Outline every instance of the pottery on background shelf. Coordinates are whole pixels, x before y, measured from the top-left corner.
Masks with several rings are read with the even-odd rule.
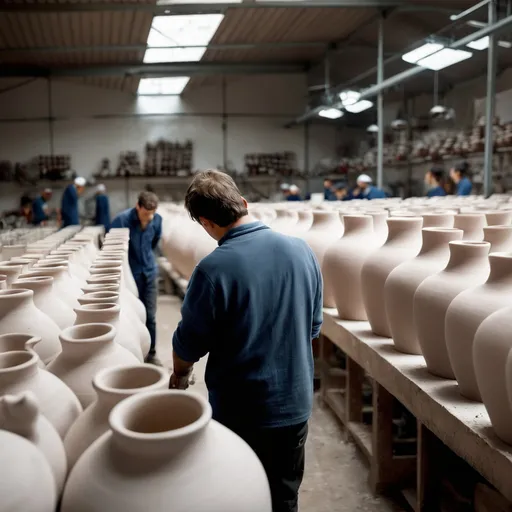
[[[454,241],[449,243],[450,251],[449,261],[445,269],[438,273],[427,278],[418,288],[414,296],[413,315],[418,340],[429,371],[433,374],[448,379],[456,379],[449,358],[445,335],[445,328],[446,314],[451,303],[463,291],[482,284],[487,280],[490,270],[488,254],[491,245],[486,242]]]
[[[361,276],[363,301],[370,325],[375,334],[386,337],[391,337],[391,333],[384,304],[384,291],[385,283],[390,273],[402,263],[415,257],[420,250],[422,242],[422,225],[423,219],[419,217],[398,217],[388,219],[389,234],[386,243],[367,258],[362,268]]]
[[[108,418],[113,407],[122,400],[137,393],[168,389],[169,383],[169,373],[164,369],[148,364],[105,369],[98,372],[93,379],[93,384],[97,397],[84,411],[71,427],[66,436],[64,443],[70,469],[74,466],[81,455],[95,440],[109,430]]]
[[[31,391],[35,394],[39,401],[40,410],[55,428],[59,435],[63,438],[72,424],[83,410],[73,391],[58,378],[38,366],[38,356],[30,351],[12,351],[10,352],[0,353],[0,395],[17,395],[25,391]]]
[[[424,280],[428,277],[439,272],[445,268],[450,258],[449,242],[462,239],[462,230],[451,228],[423,228],[422,233],[422,248],[416,257],[401,264],[390,273],[386,281],[384,289],[384,302],[392,339],[397,350],[410,354],[421,354],[421,350],[416,333],[414,321],[414,312],[413,303],[415,292]]]
[[[484,228],[486,225],[486,219],[484,213],[466,213],[455,215],[453,227],[464,231],[463,240],[482,241],[484,236]]]
[[[139,363],[138,359],[126,349],[113,341],[117,331],[111,324],[87,324],[74,326],[63,330],[60,335],[62,350],[58,357],[47,366],[47,370],[58,377],[73,390],[83,407],[87,407],[96,398],[92,385],[92,379],[99,370],[115,366],[127,366]]]
[[[512,251],[512,225],[502,226],[504,225],[499,225],[495,226],[490,226],[484,227],[484,241],[491,243],[490,253],[497,252],[508,252]]]
[[[131,396],[115,406],[109,417],[110,430],[87,449],[71,471],[63,496],[61,512],[93,512],[122,510],[126,512],[139,512],[148,508],[153,512],[168,512],[170,502],[174,512],[271,512],[272,508],[268,481],[261,462],[248,445],[229,429],[211,419],[211,408],[205,398],[193,393],[166,390],[142,393]]]

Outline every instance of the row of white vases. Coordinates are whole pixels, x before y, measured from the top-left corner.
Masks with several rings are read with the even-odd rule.
[[[460,393],[471,400],[484,401],[497,436],[512,445],[512,342],[509,333],[512,329],[512,203],[509,196],[501,195],[486,200],[480,197],[429,199],[415,198],[408,201],[389,200],[324,203],[321,209],[311,210],[304,203],[250,204],[250,214],[283,233],[303,238],[314,251],[321,266],[324,280],[324,306],[338,309],[338,316],[343,320],[368,321],[374,334],[392,339],[397,351],[423,356],[429,371],[436,376],[457,380]],[[185,278],[189,278],[194,266],[216,246],[201,228],[189,219],[183,208],[175,205],[164,205],[164,253],[171,263]]]
[[[145,310],[136,295],[137,289],[127,261],[128,229],[112,230],[106,237],[101,252],[92,241],[99,237],[94,227],[78,232],[74,229],[63,230],[27,247],[8,261],[0,263],[0,493],[0,512],[54,512],[59,502],[61,512],[139,511],[148,508],[158,512],[168,511],[170,502],[175,511],[271,512],[270,495],[264,470],[253,452],[234,434],[212,420],[210,406],[203,398],[191,393],[168,390],[169,375],[166,370],[142,362],[149,349],[150,339],[145,324]]]

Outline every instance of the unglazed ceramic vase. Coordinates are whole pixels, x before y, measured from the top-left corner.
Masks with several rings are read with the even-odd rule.
[[[72,308],[59,298],[59,294],[53,289],[53,278],[49,276],[35,276],[25,278],[21,277],[12,283],[12,289],[28,289],[33,291],[34,295],[34,300],[35,306],[53,320],[61,330],[74,324],[76,316]]]
[[[490,253],[497,252],[512,252],[512,225],[503,226],[499,225],[497,226],[490,226],[484,227],[484,241],[491,243]]]
[[[451,303],[462,292],[472,287],[482,284],[487,280],[490,271],[488,255],[490,244],[486,242],[478,242],[459,241],[450,243],[450,258],[447,267],[439,273],[429,277],[419,286],[414,296],[414,322],[419,343],[429,371],[433,374],[448,379],[454,379],[455,375],[449,359],[445,335],[445,328],[446,314]]]
[[[52,470],[55,479],[57,495],[61,495],[67,473],[67,461],[62,440],[53,425],[41,414],[38,398],[30,391],[26,391],[17,395],[4,395],[0,397],[0,429],[8,431],[26,438],[35,445],[44,455]]]
[[[476,378],[481,397],[489,415],[494,430],[498,437],[508,444],[512,444],[512,406],[510,400],[511,383],[509,366],[512,362],[510,355],[512,347],[512,339],[510,335],[512,328],[512,307],[505,307],[486,318],[481,324],[476,332],[473,344],[473,355]]]
[[[23,265],[19,263],[8,262],[4,262],[0,263],[0,274],[5,275],[6,278],[5,283],[6,284],[5,288],[10,288],[12,283],[17,279],[24,269]]]
[[[64,267],[65,271],[62,276],[65,281],[66,285],[77,298],[81,293],[81,286],[85,285],[86,281],[78,278],[76,275],[72,274],[70,269],[69,262],[65,260],[47,260],[45,259],[33,265],[32,269]]]
[[[96,398],[92,385],[92,379],[99,370],[115,366],[127,366],[139,363],[138,359],[125,348],[114,342],[116,331],[112,325],[106,324],[85,324],[68,328],[62,331],[60,338],[62,346],[62,352],[54,361],[47,366],[47,370],[57,376],[73,390],[83,407],[87,407]]]
[[[311,227],[302,237],[308,244],[314,252],[321,269],[325,255],[329,247],[343,235],[343,226],[337,211],[331,211],[313,210],[313,222]],[[324,292],[323,299],[324,307],[335,307],[332,285],[323,275]]]
[[[211,407],[205,399],[196,394],[179,391],[158,391],[138,394],[124,400],[115,406],[109,417],[110,430],[85,451],[71,472],[63,497],[61,512],[102,512],[107,511],[139,512],[148,508],[153,512],[168,512],[170,503],[174,512],[271,512],[272,506],[267,478],[260,461],[247,444],[235,434],[211,418]]]
[[[27,247],[26,245],[22,245],[18,244],[19,245],[6,245],[2,246],[1,252],[2,260],[7,261],[14,257],[19,257],[23,255]]]
[[[452,228],[454,224],[454,214],[442,213],[429,213],[425,214],[422,214],[423,222],[423,228]]]
[[[286,208],[275,208],[276,218],[272,225],[272,229],[281,233],[285,234],[289,234],[294,231],[294,228],[297,224],[299,220],[299,215],[297,211]],[[312,225],[313,221],[312,219],[310,225]]]
[[[41,342],[41,338],[37,336],[33,336],[29,334],[12,333],[0,335],[0,353],[16,351],[25,351],[29,352],[37,357],[39,368],[45,368],[46,366],[35,351],[34,348],[36,344]]]
[[[33,298],[34,294],[32,290],[24,289],[13,289],[11,290],[0,290],[0,334],[17,333],[24,333],[41,337],[41,342],[36,345],[34,349],[45,364],[49,363],[52,360],[61,352],[61,346],[59,340],[59,334],[60,330],[57,324],[35,306]]]
[[[498,210],[496,211],[490,211],[484,212],[486,220],[488,226],[505,225],[510,225],[512,221],[512,210]]]
[[[13,351],[0,354],[0,396],[8,394],[15,395],[25,391],[31,391],[35,394],[39,401],[40,410],[55,428],[59,434],[63,438],[72,424],[83,410],[76,396],[66,384],[56,377],[38,366],[38,357],[30,351]]]
[[[384,305],[384,287],[389,274],[402,263],[415,257],[420,250],[422,242],[422,217],[398,217],[388,219],[389,234],[386,243],[378,249],[367,259],[362,268],[361,276],[363,301],[370,325],[375,334],[386,337],[392,337]]]
[[[7,288],[7,276],[2,274],[0,274],[0,290],[8,289]]]
[[[76,317],[75,325],[80,325],[94,323],[106,323],[114,326],[116,330],[116,334],[114,341],[129,351],[142,363],[144,359],[139,338],[136,331],[132,328],[130,323],[126,322],[120,322],[120,317],[121,307],[115,303],[99,303],[95,304],[87,304],[75,309]]]
[[[69,271],[72,277],[76,278],[79,284],[81,285],[85,283],[85,281],[89,275],[89,272],[80,265],[77,264],[72,261],[71,258],[72,253],[62,252],[58,254],[52,254],[48,255],[45,259],[39,262],[43,264],[46,262],[50,263],[63,261],[67,263]]]
[[[462,230],[451,228],[423,228],[422,233],[423,242],[420,252],[416,257],[401,264],[392,271],[386,281],[384,291],[384,302],[392,339],[397,350],[410,354],[421,354],[421,350],[416,333],[413,315],[413,301],[416,290],[427,277],[436,274],[445,268],[449,260],[450,255],[449,242],[462,239]]]
[[[367,317],[363,302],[361,286],[361,270],[366,260],[377,248],[373,228],[373,218],[368,215],[344,215],[345,232],[343,237],[331,245],[325,254],[323,272],[325,279],[331,283],[336,307],[340,318],[348,320],[366,320]]]
[[[169,383],[169,374],[165,369],[151,365],[139,365],[126,367],[104,369],[97,373],[93,379],[93,386],[97,395],[96,399],[79,417],[68,432],[64,442],[70,470],[85,450],[99,437],[109,430],[108,418],[113,407],[118,403],[128,397],[138,393],[168,389]]]
[[[57,497],[55,481],[50,465],[41,451],[31,442],[23,437],[4,430],[0,430],[0,494],[2,498],[0,502],[0,512],[54,512],[57,504]]]
[[[486,225],[486,219],[484,213],[466,213],[464,214],[456,214],[454,220],[454,228],[460,229],[464,231],[463,240],[474,241],[482,241],[484,236],[484,232],[483,230]]]
[[[388,227],[387,223],[388,215],[388,210],[363,210],[362,214],[366,215],[370,215],[373,219],[374,242],[377,247],[381,247],[385,242],[388,236]]]
[[[478,361],[474,360],[473,355],[474,341],[477,330],[484,320],[495,312],[512,303],[512,253],[494,253],[489,255],[490,271],[489,277],[484,284],[464,291],[453,300],[449,307],[446,315],[445,334],[449,358],[462,395],[472,400],[482,401],[475,374],[475,366],[480,363],[489,368],[489,357],[494,361],[494,355],[490,353],[478,354],[482,359]]]
[[[300,210],[296,213],[298,213],[298,221],[293,230],[293,234],[301,235],[308,231],[311,227],[313,222],[313,215],[312,210],[307,209],[305,210]]]

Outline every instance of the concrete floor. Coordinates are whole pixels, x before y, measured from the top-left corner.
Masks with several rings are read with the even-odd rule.
[[[367,484],[368,470],[354,444],[344,442],[342,429],[332,413],[322,405],[316,396],[306,450],[306,471],[300,494],[300,512],[398,512],[402,510],[383,498],[374,498],[370,492]],[[170,368],[172,364],[171,336],[180,318],[181,299],[173,296],[160,296],[158,302],[157,323],[158,351],[164,365]],[[201,360],[195,367],[194,374],[196,382],[190,389],[206,395],[206,387],[204,381],[205,360]]]

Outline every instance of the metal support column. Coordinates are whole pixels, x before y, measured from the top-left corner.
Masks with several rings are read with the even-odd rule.
[[[227,103],[227,89],[226,78],[227,77],[223,76],[222,83],[222,127],[223,149],[223,167],[225,172],[227,172],[228,160],[228,136],[227,132],[228,128]]]
[[[51,77],[47,79],[48,105],[48,117],[49,139],[49,145],[50,155],[53,156],[54,154],[54,127],[53,104],[53,100],[52,81]]]
[[[383,162],[384,134],[384,123],[383,100],[383,91],[380,91],[378,95],[377,104],[377,121],[378,127],[377,142],[378,146],[377,159],[377,187],[382,188],[383,186]],[[384,12],[379,19],[378,40],[378,56],[377,79],[377,83],[380,84],[384,81]]]
[[[493,128],[493,124],[495,116],[495,101],[496,85],[497,63],[497,47],[496,49],[497,38],[495,34],[490,33],[489,38],[487,74],[486,121],[485,130],[485,145],[484,168],[484,196],[489,197],[492,193],[493,149],[494,149]],[[490,27],[497,22],[497,9],[496,0],[490,0],[488,7],[488,23]]]

